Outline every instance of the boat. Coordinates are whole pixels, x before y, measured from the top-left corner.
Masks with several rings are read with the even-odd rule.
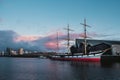
[[[75,61],[88,62],[99,62],[100,60],[100,55],[102,54],[96,54],[98,55],[93,56],[95,55],[88,55],[90,56],[86,55],[81,55],[83,56],[79,55],[73,55],[75,56],[71,55],[55,55],[51,57],[52,60],[56,60],[67,61]]]
[[[83,44],[82,51],[79,53],[74,54],[75,49],[74,51],[73,49],[73,53],[71,49],[71,53],[69,52],[70,50],[70,43],[69,42],[70,38],[69,34],[70,36],[69,31],[72,29],[69,29],[69,24],[67,29],[68,31],[68,40],[67,38],[68,41],[67,46],[68,50],[68,54],[57,54],[49,57],[53,60],[57,60],[66,61],[73,61],[88,62],[100,62],[101,58],[101,55],[108,50],[110,49],[106,49],[101,51],[93,51],[95,52],[88,51],[88,47],[87,49],[88,45],[87,40],[86,27],[90,27],[90,26],[86,24],[86,19],[84,19],[84,23],[80,23],[84,26],[84,42],[81,44]],[[74,47],[72,48],[74,49]]]

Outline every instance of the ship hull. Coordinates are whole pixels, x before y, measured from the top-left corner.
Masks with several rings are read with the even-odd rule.
[[[61,55],[63,56],[58,55],[60,56],[56,55],[58,56],[52,56],[51,59],[54,60],[67,61],[73,61],[86,62],[100,62],[101,58],[100,59],[100,55],[92,55],[78,56],[69,56],[63,55],[65,56]]]

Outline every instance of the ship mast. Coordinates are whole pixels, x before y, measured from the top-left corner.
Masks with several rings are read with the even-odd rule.
[[[57,48],[57,52],[59,52],[59,36],[58,38],[59,33],[57,31],[57,44],[56,42]]]
[[[87,52],[87,35],[86,31],[87,33],[86,27],[92,27],[86,24],[86,19],[84,19],[84,23],[79,23],[84,26],[84,51],[86,52],[84,52],[86,56]]]
[[[69,28],[69,24],[68,23],[67,28],[64,29],[67,30],[67,48],[69,54],[70,52],[70,48],[69,50],[70,46],[70,31],[74,31],[73,30]]]

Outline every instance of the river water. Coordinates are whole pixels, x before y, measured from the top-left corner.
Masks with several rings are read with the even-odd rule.
[[[120,63],[116,63],[104,65],[99,62],[79,62],[61,61],[55,61],[47,59],[31,58],[0,58],[0,80],[120,80]]]

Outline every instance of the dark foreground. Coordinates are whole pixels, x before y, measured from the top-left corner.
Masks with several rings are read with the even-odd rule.
[[[120,80],[120,63],[102,64],[99,62],[81,62],[59,61],[55,61],[47,59],[31,58],[12,58],[8,57],[8,58],[1,57],[0,60],[0,80]]]

